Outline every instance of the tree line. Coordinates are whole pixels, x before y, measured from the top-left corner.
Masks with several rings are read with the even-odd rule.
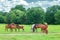
[[[30,24],[43,23],[47,22],[49,24],[60,24],[60,6],[56,5],[52,6],[47,8],[46,12],[44,12],[43,8],[39,7],[32,7],[27,9],[27,10],[21,5],[17,5],[13,8],[10,8],[12,9],[8,12],[4,12],[0,11],[0,23],[10,23],[23,24]]]

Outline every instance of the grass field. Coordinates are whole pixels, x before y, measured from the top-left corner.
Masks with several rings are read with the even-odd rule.
[[[24,31],[23,33],[21,29],[20,32],[14,32],[16,31],[11,32],[10,29],[7,33],[5,30],[5,24],[0,24],[0,40],[60,40],[60,25],[48,25],[48,29],[49,33],[48,34],[44,34],[40,32],[42,31],[39,29],[38,28],[38,32],[35,32],[33,33],[30,31],[31,25],[24,25]]]

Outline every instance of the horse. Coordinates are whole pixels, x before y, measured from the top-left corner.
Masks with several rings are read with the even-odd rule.
[[[7,24],[5,27],[5,30],[9,31],[7,30],[10,29],[12,33],[13,29],[15,29],[16,32],[16,24],[12,23],[11,24]]]
[[[9,25],[8,23],[5,27],[5,31],[9,31],[7,30],[11,28],[11,27],[10,23]]]
[[[16,24],[12,23],[10,24],[11,26],[11,30],[12,32],[14,28],[16,32],[17,31],[16,28]]]
[[[35,28],[37,32],[37,28],[41,28],[41,31],[44,33],[48,34],[48,32],[47,28],[48,28],[47,24],[33,24],[31,28],[33,32],[35,32]]]
[[[18,25],[17,23],[16,27],[18,30],[19,32],[20,30],[21,28],[24,32],[24,26]]]

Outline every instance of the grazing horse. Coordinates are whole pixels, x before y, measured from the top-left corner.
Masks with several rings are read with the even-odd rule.
[[[10,24],[8,24],[5,26],[5,30],[9,31],[7,30],[10,29],[12,33],[13,29],[15,29],[16,32],[16,25],[13,23]]]
[[[24,26],[22,26],[20,25],[19,27],[18,23],[16,26],[19,32],[21,28],[24,32]]]
[[[47,24],[33,24],[31,29],[32,29],[33,32],[35,32],[35,28],[37,32],[37,28],[41,28],[41,31],[44,33],[48,34],[48,32],[47,28],[48,28]]]

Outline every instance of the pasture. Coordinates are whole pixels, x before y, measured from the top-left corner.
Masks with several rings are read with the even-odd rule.
[[[38,32],[36,32],[32,33],[30,29],[31,29],[31,25],[24,25],[24,33],[21,29],[20,32],[16,31],[18,32],[13,31],[12,33],[9,29],[7,33],[5,30],[5,25],[7,24],[0,24],[0,40],[59,40],[60,38],[60,25],[48,25],[48,34],[45,34],[41,33],[41,29],[38,29]]]

